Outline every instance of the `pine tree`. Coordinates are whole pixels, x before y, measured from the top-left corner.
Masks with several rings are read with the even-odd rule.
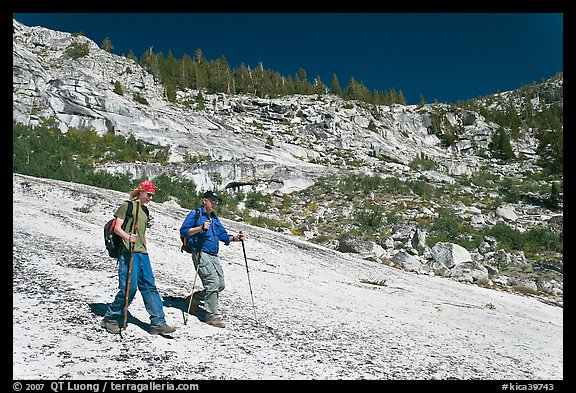
[[[503,127],[500,127],[497,132],[493,135],[492,140],[492,151],[497,159],[508,160],[516,157],[512,149],[509,138]]]
[[[214,60],[209,61],[208,66],[208,73],[207,90],[210,92],[227,92],[229,88],[229,67],[225,57],[223,55],[221,58]]]
[[[334,73],[332,77],[331,88],[332,93],[336,95],[341,97],[342,95],[342,90],[341,88],[336,74]]]
[[[104,50],[108,52],[111,52],[114,48],[108,36],[103,41],[101,47]]]
[[[357,86],[357,97],[354,98],[367,103],[372,103],[371,95],[368,89],[363,83],[364,82],[360,82]]]
[[[233,73],[234,75],[234,80],[236,89],[236,93],[248,93],[252,91],[252,81],[250,73],[248,67],[242,62],[239,67],[236,68]]]
[[[188,54],[184,54],[180,62],[179,63],[178,84],[181,89],[184,90],[192,87],[193,83],[193,60]]]
[[[165,65],[166,59],[161,51],[155,57],[156,61],[152,64],[156,66],[151,70],[152,75],[156,78],[154,79],[162,82],[163,74],[163,70],[165,69]]]
[[[164,94],[166,98],[169,102],[175,103],[176,101],[177,94],[176,93],[176,82],[172,80],[163,83],[164,87]]]
[[[154,76],[155,80],[159,80],[160,74],[159,66],[158,64],[158,60],[156,56],[153,52],[151,46],[142,56],[140,60],[140,64],[143,68]]]
[[[161,78],[161,80],[164,85],[166,98],[171,102],[175,102],[178,77],[179,75],[179,65],[170,48],[168,54],[167,59],[159,58],[159,63]]]
[[[420,94],[420,98],[419,105],[420,108],[424,106],[426,103],[424,96],[421,92]]]
[[[124,95],[124,92],[120,82],[116,80],[114,83],[114,90],[113,88],[114,93],[118,94],[119,95]]]
[[[313,89],[315,94],[321,95],[326,94],[328,89],[327,90],[327,86],[322,82],[320,75],[317,75],[316,79],[315,77],[314,85]]]
[[[352,78],[351,76],[349,84],[347,86],[343,95],[345,98],[352,99],[357,99],[358,91],[358,85],[353,76]]]
[[[203,96],[201,90],[199,90],[196,97],[197,108],[198,110],[202,110],[205,109],[205,101]]]
[[[132,49],[130,48],[128,53],[127,58],[132,60],[136,62],[137,64],[138,62],[138,60]]]
[[[549,195],[548,202],[551,208],[555,209],[559,207],[559,204],[561,200],[560,193],[560,192],[556,183],[557,182],[553,182],[551,186],[550,197]]]
[[[264,69],[262,61],[260,61],[256,67],[253,74],[254,77],[255,93],[257,96],[262,98],[266,96],[271,94],[272,88],[272,84],[269,75],[268,71]]]
[[[194,60],[195,60],[194,66],[195,70],[195,80],[196,84],[195,88],[199,90],[207,88],[208,82],[208,65],[207,61],[204,57],[202,51],[198,48],[195,52]]]
[[[402,105],[406,105],[406,99],[402,90],[400,90],[399,102],[398,103]]]
[[[281,75],[280,73],[275,71],[276,72],[272,72],[271,79],[273,87],[274,85],[274,89],[273,93],[275,97],[277,97],[286,95],[286,91],[285,80]]]
[[[295,89],[297,94],[311,94],[312,90],[311,86],[307,80],[307,75],[306,71],[302,68],[300,67],[298,72],[295,76],[294,81],[295,79]]]

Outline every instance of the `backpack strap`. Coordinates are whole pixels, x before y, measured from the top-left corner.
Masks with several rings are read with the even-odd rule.
[[[126,227],[128,222],[129,221],[127,220],[133,216],[132,212],[133,206],[133,204],[131,200],[126,201],[128,204],[127,209],[122,226],[122,230],[126,231]],[[133,225],[134,224],[133,220],[132,220],[130,232],[132,231]],[[118,263],[120,256],[122,253],[118,256],[117,264]],[[122,243],[122,248],[123,250],[124,246]]]
[[[122,228],[125,232],[125,229],[127,225],[128,218],[131,218],[132,216],[132,211],[133,207],[132,205],[132,201],[128,200],[128,205]]]
[[[125,230],[127,224],[127,220],[132,217],[133,217],[133,202],[130,200],[127,201],[128,204],[126,213],[123,224],[122,229]],[[149,212],[148,208],[144,205],[140,205],[140,206],[146,215],[148,218],[149,216]],[[134,225],[134,222],[132,222],[131,227],[131,231]]]
[[[185,251],[189,253],[190,253],[190,248],[189,250],[190,243],[188,240],[188,236],[184,237],[181,234],[180,237],[182,243],[181,248],[181,252]],[[198,221],[200,212],[198,208],[196,208],[195,211],[195,216],[194,227],[197,226]],[[197,235],[192,236],[193,237]]]
[[[193,227],[199,226],[198,225],[199,215],[200,213],[198,208],[196,208],[195,211],[195,216],[194,223]],[[191,239],[195,237],[197,234],[190,236]]]
[[[194,226],[197,226],[199,218],[199,215],[200,213],[198,208],[196,208],[195,211],[195,222]]]

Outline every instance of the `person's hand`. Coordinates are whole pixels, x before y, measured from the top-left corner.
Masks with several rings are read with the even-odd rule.
[[[130,234],[128,240],[130,242],[131,242],[135,243],[136,241],[136,236],[137,238],[136,234]]]
[[[208,230],[211,224],[211,222],[212,221],[208,220],[205,222],[204,223],[202,227],[203,230]]]
[[[246,237],[244,233],[240,232],[237,236],[237,240],[240,241],[244,241]]]

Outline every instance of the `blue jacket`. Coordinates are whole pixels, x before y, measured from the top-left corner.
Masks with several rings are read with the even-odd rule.
[[[227,246],[230,242],[230,236],[225,229],[219,219],[213,211],[209,217],[212,222],[208,230],[202,230],[190,238],[187,232],[193,227],[202,226],[208,219],[208,214],[204,208],[205,207],[199,207],[199,216],[196,220],[196,210],[191,210],[186,217],[180,229],[180,234],[189,240],[191,249],[197,251],[198,251],[205,235],[206,237],[202,251],[208,253],[217,254],[219,250],[219,241],[224,242]]]

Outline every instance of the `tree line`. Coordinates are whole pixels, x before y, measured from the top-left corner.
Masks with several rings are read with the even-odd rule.
[[[201,49],[196,50],[193,57],[186,53],[178,60],[169,49],[166,57],[162,52],[154,53],[151,47],[138,59],[131,49],[126,57],[131,59],[137,63],[163,85],[166,99],[171,102],[176,102],[176,92],[188,89],[203,91],[207,93],[252,94],[261,98],[275,98],[298,94],[306,95],[331,93],[347,100],[356,100],[377,105],[388,105],[397,104],[406,105],[406,99],[402,91],[397,91],[393,88],[382,91],[375,89],[371,91],[362,83],[351,77],[348,84],[342,89],[337,75],[333,73],[329,88],[318,74],[310,83],[306,70],[300,67],[297,73],[293,75],[282,75],[278,72],[266,67],[260,62],[254,67],[241,63],[237,68],[231,68],[225,56],[210,60],[205,57]],[[102,45],[103,50],[113,48],[110,42],[105,40]]]
[[[462,108],[468,108],[480,114],[488,121],[495,122],[510,132],[510,138],[517,139],[530,128],[539,142],[537,152],[540,157],[539,165],[554,175],[563,174],[563,87],[550,89],[545,83],[538,84],[534,82],[528,85],[524,84],[504,101],[495,102],[498,98],[494,96],[482,97],[459,103]],[[496,138],[493,142],[503,154],[500,158],[509,159],[511,151],[508,147],[508,137],[503,129],[499,129]],[[563,73],[558,73],[549,80],[553,82],[563,77]]]
[[[178,60],[169,49],[166,58],[162,52],[154,53],[150,47],[138,60],[131,49],[127,57],[133,60],[141,66],[163,85],[166,99],[171,102],[176,102],[176,91],[190,89],[200,91],[197,100],[202,101],[202,91],[207,93],[252,94],[261,98],[274,98],[298,94],[306,95],[331,93],[346,100],[355,100],[374,105],[406,105],[406,99],[402,91],[397,91],[393,88],[385,91],[371,90],[352,76],[346,88],[342,88],[335,72],[332,77],[330,90],[318,74],[311,84],[305,70],[301,67],[296,74],[285,76],[276,71],[266,68],[261,61],[253,68],[242,63],[236,68],[231,68],[225,56],[212,60],[206,59],[201,49],[197,49],[192,57],[186,53]],[[520,110],[512,99],[502,107],[491,109],[472,100],[461,103],[462,107],[473,109],[490,121],[494,122],[509,130],[512,138],[517,139],[523,130],[532,128],[540,142],[538,152],[542,159],[540,164],[554,174],[563,174],[563,107],[558,104],[562,97],[562,90],[554,92],[541,91],[535,83],[531,85],[523,85],[518,92],[523,98]],[[506,159],[514,158],[507,135],[503,129],[498,131],[493,142],[499,158]],[[543,104],[539,110],[533,109],[532,100],[537,97]],[[104,41],[102,47],[108,50],[113,47],[109,41]],[[450,137],[456,138],[449,133],[445,142],[450,145]],[[553,78],[560,78],[564,75],[560,73]],[[425,102],[421,95],[421,106]]]
[[[384,91],[370,90],[361,82],[357,82],[353,76],[343,90],[335,73],[332,77],[330,90],[318,75],[310,84],[306,71],[301,67],[294,76],[283,76],[279,72],[265,68],[261,61],[254,69],[242,63],[235,70],[229,66],[225,56],[212,60],[205,58],[201,49],[196,50],[193,57],[186,53],[178,60],[169,49],[166,58],[162,52],[154,53],[151,47],[138,59],[131,49],[126,57],[138,64],[163,85],[165,98],[172,103],[176,102],[177,91],[198,90],[197,101],[202,109],[204,102],[202,93],[252,94],[261,98],[274,98],[298,94],[306,95],[331,93],[346,100],[355,100],[375,105],[406,105],[406,100],[401,89],[398,93],[394,88]],[[502,128],[495,135],[492,142],[498,158],[506,160],[515,158],[510,146],[509,137],[515,139],[519,138],[523,130],[532,129],[539,142],[538,153],[542,158],[539,164],[554,174],[563,174],[563,120],[562,89],[545,91],[540,85],[522,85],[516,94],[511,95],[507,102],[502,102],[490,108],[490,101],[497,100],[496,96],[481,97],[457,103],[462,107],[473,110],[480,114],[487,120],[499,124]],[[69,55],[76,58],[87,55],[87,48],[73,44],[66,50]],[[443,134],[445,144],[449,146],[456,140],[457,129]],[[102,43],[101,48],[109,52],[114,48],[108,36]],[[437,132],[442,129],[438,119],[433,119],[433,127]],[[116,80],[115,91],[119,94],[123,94],[121,85]],[[532,103],[535,98],[540,102],[539,109],[535,109]],[[563,73],[557,73],[552,79],[563,78]],[[420,106],[426,103],[422,95]],[[143,98],[134,96],[136,100],[142,102]],[[521,99],[519,108],[517,99],[519,95]],[[481,103],[482,98],[488,102]]]

